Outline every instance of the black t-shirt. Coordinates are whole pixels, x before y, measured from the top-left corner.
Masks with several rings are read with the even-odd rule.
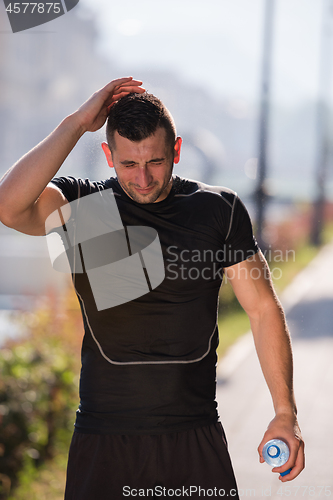
[[[98,311],[86,272],[75,275],[75,286],[82,312],[85,330],[82,348],[82,365],[80,383],[80,403],[75,425],[76,431],[92,433],[156,433],[181,430],[209,424],[218,420],[215,397],[216,381],[216,350],[218,343],[217,312],[219,291],[223,277],[223,269],[249,258],[258,251],[248,214],[243,204],[233,191],[220,187],[214,187],[174,176],[172,188],[167,198],[160,202],[145,204],[136,203],[124,192],[115,178],[99,182],[68,177],[57,178],[52,181],[70,202],[87,195],[112,188],[123,226],[147,226],[157,230],[163,254],[165,277],[159,286],[140,297],[114,307]]]

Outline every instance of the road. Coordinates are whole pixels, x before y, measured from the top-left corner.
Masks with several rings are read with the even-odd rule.
[[[221,420],[225,429],[241,497],[268,497],[281,500],[287,497],[300,499],[307,498],[333,498],[333,361],[333,242],[323,248],[306,269],[302,271],[288,288],[281,296],[291,333],[294,354],[295,390],[300,424],[306,445],[306,469],[293,481],[282,484],[268,465],[259,463],[257,447],[269,422],[274,416],[269,393],[264,381],[255,352],[251,334],[247,335],[236,344],[218,366],[218,377],[217,396]]]

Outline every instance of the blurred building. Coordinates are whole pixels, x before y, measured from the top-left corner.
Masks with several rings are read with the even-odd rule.
[[[110,74],[114,73],[110,61],[107,65],[95,54],[95,44],[97,33],[93,19],[76,9],[52,22],[31,30],[13,34],[6,16],[3,1],[0,5],[0,177],[16,161],[50,133],[64,117],[74,111],[98,88],[104,85],[110,78]],[[0,224],[0,309],[24,307],[27,298],[46,292],[50,288],[60,290],[68,281],[69,277],[53,271],[48,255],[45,239],[26,236],[9,229]],[[99,155],[89,153],[94,150],[96,139],[93,134],[87,134],[66,161],[66,170],[74,175],[92,176]]]
[[[110,60],[107,64],[96,55],[95,45],[97,33],[93,18],[78,8],[55,20],[37,28],[14,34],[10,32],[10,26],[4,11],[4,6],[1,1],[0,8],[0,118],[0,174],[4,173],[15,161],[45,137],[65,116],[74,111],[98,88],[110,79],[109,75],[113,72]],[[69,160],[73,169],[77,172],[87,169],[85,147],[80,147]]]

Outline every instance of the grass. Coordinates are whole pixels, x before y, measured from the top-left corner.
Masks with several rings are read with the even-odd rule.
[[[37,470],[33,464],[26,464],[19,478],[19,486],[13,491],[13,495],[7,500],[63,500],[64,496],[67,459],[67,452],[63,450],[59,450],[56,456],[53,460],[48,461]]]
[[[226,316],[219,316],[218,327],[219,325],[219,345],[217,351],[219,360],[224,356],[224,355],[230,346],[241,336],[246,333],[250,329],[250,325],[248,317],[242,308],[239,309],[226,314]]]
[[[217,351],[219,359],[223,357],[230,346],[241,336],[250,330],[250,324],[247,315],[238,303],[234,295],[230,284],[224,284],[221,293],[221,299],[222,307],[221,307],[218,321],[220,336],[219,346]],[[317,254],[321,247],[315,247],[310,244],[303,243],[298,246],[294,254],[289,253],[289,258],[282,262],[271,262],[270,265],[273,279],[274,287],[278,295],[289,285],[299,272],[306,267]],[[333,240],[333,223],[326,224],[323,234],[323,245]]]

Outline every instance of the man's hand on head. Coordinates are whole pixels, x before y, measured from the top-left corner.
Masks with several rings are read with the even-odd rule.
[[[64,204],[65,200],[61,192],[48,184],[56,174],[64,161],[86,131],[95,131],[101,128],[106,120],[111,106],[120,99],[130,93],[142,93],[146,90],[141,87],[142,82],[129,77],[114,80],[92,95],[76,112],[65,118],[53,132],[40,143],[20,159],[5,175],[1,180],[0,187],[0,219],[5,225],[27,234],[40,235],[45,234],[45,222],[48,216]]]
[[[145,89],[141,87],[142,81],[135,80],[131,77],[121,78],[112,81],[104,87],[93,94],[74,114],[78,120],[78,124],[81,129],[82,133],[88,131],[93,132],[99,130],[105,123],[110,109],[113,104],[130,93],[141,93],[145,92]]]

